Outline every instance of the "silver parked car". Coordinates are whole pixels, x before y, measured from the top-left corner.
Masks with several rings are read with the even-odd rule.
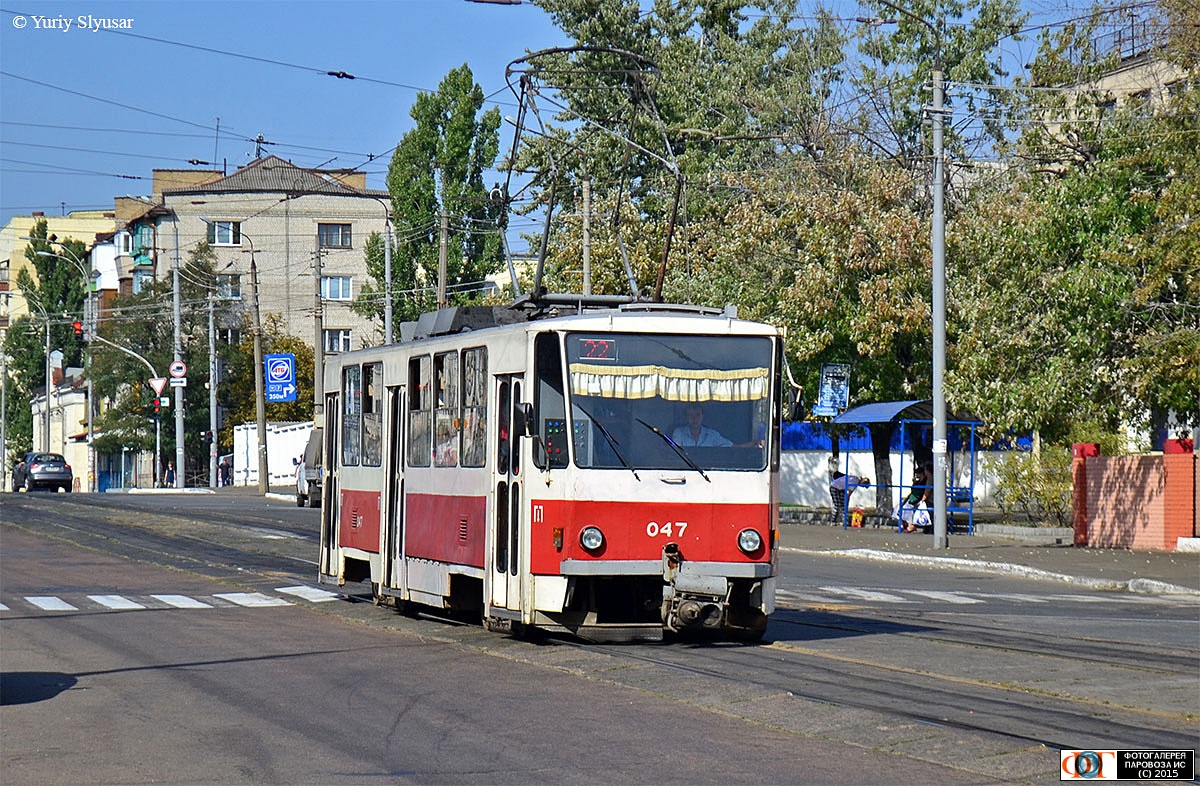
[[[14,467],[13,478],[13,489],[31,491],[39,487],[57,489],[61,489],[65,492],[71,492],[73,485],[73,470],[61,454],[31,451],[25,454],[24,459]]]

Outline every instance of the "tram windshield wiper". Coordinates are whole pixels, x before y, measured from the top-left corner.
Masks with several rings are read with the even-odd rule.
[[[602,434],[616,456],[625,468],[630,470],[636,480],[640,482],[640,478],[632,465],[624,456],[618,448],[618,441],[591,412],[580,404],[576,403],[573,405],[585,414],[601,434]]]
[[[670,437],[651,424],[641,419],[634,417],[637,421],[664,440],[674,451],[688,466],[698,472],[706,481],[711,483],[711,480],[701,467],[694,462],[687,454],[685,450],[680,446]]]

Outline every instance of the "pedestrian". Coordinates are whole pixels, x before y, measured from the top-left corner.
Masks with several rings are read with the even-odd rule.
[[[834,472],[833,478],[830,483],[830,492],[833,505],[833,514],[835,523],[841,519],[845,513],[847,497],[858,488],[870,486],[871,482],[869,477],[851,475],[838,472]]]
[[[176,471],[173,462],[169,461],[164,476],[164,487],[169,488],[174,488],[176,484]]]
[[[228,456],[222,458],[219,467],[219,485],[223,487],[231,485],[232,482],[230,461]]]

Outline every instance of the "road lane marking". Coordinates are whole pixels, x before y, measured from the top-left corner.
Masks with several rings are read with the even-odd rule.
[[[25,600],[35,606],[46,611],[74,611],[79,609],[77,607],[56,597],[50,596],[27,596]]]
[[[263,607],[288,606],[293,605],[290,601],[279,598],[274,598],[257,592],[252,593],[217,593],[213,597],[241,606],[258,608]]]
[[[321,589],[302,585],[297,586],[276,588],[274,591],[295,596],[316,603],[332,601],[341,597],[336,593]]]
[[[8,606],[2,603],[0,603],[0,611],[5,611],[10,610]]]
[[[116,610],[137,610],[147,608],[142,604],[119,595],[87,595],[88,599],[93,601],[109,609]]]

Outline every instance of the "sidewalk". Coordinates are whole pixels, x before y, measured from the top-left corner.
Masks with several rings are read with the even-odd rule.
[[[1020,539],[996,536],[955,534],[949,537],[949,549],[934,549],[933,535],[896,533],[895,529],[879,528],[844,529],[838,525],[780,521],[781,548],[794,553],[830,554],[852,558],[894,561],[944,568],[977,570],[1073,583],[1090,588],[1150,593],[1175,593],[1200,595],[1200,552],[1151,552],[1074,547],[1067,538],[1060,545],[1054,532],[1040,539],[1036,534]]]

